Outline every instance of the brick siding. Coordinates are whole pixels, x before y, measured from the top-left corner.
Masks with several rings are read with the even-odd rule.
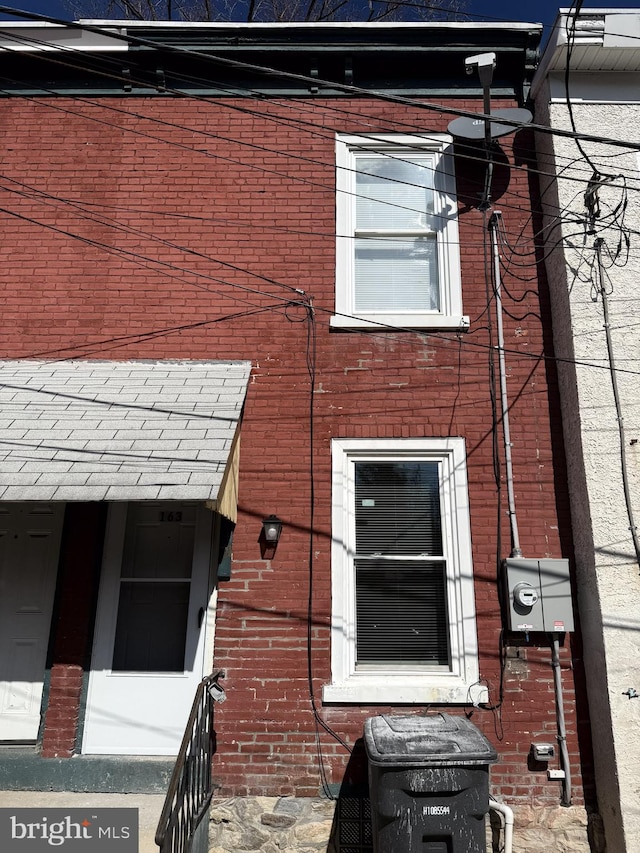
[[[217,709],[218,752],[215,767],[222,794],[318,794],[320,749],[329,782],[342,782],[349,755],[314,719],[308,686],[307,603],[309,594],[310,384],[306,363],[307,327],[294,287],[313,297],[317,331],[317,377],[313,402],[315,502],[312,640],[313,687],[320,718],[351,745],[358,743],[366,716],[406,708],[321,706],[321,688],[330,678],[330,438],[462,437],[466,438],[481,674],[493,706],[501,701],[501,622],[496,578],[499,558],[507,555],[510,543],[504,483],[499,508],[494,474],[485,252],[487,238],[485,216],[476,209],[484,172],[459,146],[457,157],[464,312],[472,319],[468,333],[330,332],[334,300],[334,133],[446,131],[450,115],[368,99],[269,101],[151,98],[83,100],[38,98],[4,100],[2,125],[4,209],[1,256],[5,279],[0,356],[7,358],[194,359],[251,359],[254,365],[242,430],[239,511],[230,581],[219,588],[214,664],[226,671],[227,702]],[[506,270],[505,331],[516,496],[523,553],[536,557],[572,555],[554,370],[541,354],[551,355],[546,285],[534,265]],[[494,711],[466,709],[500,752],[492,774],[493,791],[515,802],[558,803],[560,786],[541,769],[528,769],[526,756],[533,739],[555,742],[555,711],[550,649],[538,638],[506,645],[501,706]],[[84,609],[82,630],[55,642],[42,754],[67,756],[74,749],[82,673],[90,636]],[[512,136],[500,141],[505,160],[496,167],[496,196],[511,242],[533,250],[531,177],[526,168],[534,144],[530,135],[521,134],[514,153]],[[590,786],[590,760],[578,638],[565,644],[561,655],[575,802],[582,802],[581,767]],[[262,516],[276,512],[286,524],[275,558],[262,562],[257,541]],[[456,108],[479,110],[476,100],[454,100]]]

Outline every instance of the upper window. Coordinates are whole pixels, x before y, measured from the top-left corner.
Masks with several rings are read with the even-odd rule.
[[[469,321],[462,314],[459,249],[451,138],[440,134],[426,138],[407,136],[338,136],[337,141],[337,215],[336,312],[331,321],[331,326],[347,328],[378,328],[383,325],[417,328],[465,328]]]
[[[464,446],[461,438],[406,440],[333,440],[332,661],[332,683],[324,688],[324,701],[372,703],[432,702],[467,703],[482,701],[486,692],[479,684],[474,598]]]

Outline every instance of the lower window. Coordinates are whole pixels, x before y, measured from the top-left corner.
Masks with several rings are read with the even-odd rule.
[[[437,439],[377,440],[337,439],[333,441],[332,654],[332,683],[323,688],[324,702],[391,703],[470,703],[486,700],[486,690],[477,683],[479,678],[464,439],[458,438]]]

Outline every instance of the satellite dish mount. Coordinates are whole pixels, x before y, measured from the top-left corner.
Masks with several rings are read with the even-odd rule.
[[[523,125],[532,121],[532,115],[527,109],[513,108],[503,108],[491,113],[491,86],[496,65],[496,53],[490,52],[472,56],[465,59],[465,68],[467,75],[472,75],[477,70],[483,90],[483,116],[463,116],[450,122],[447,128],[451,134],[458,137],[473,140],[483,139],[487,161],[487,167],[485,179],[485,186],[480,207],[487,210],[490,206],[490,195],[493,172],[492,139],[515,132]],[[512,125],[509,120],[518,122]]]
[[[496,64],[496,55],[493,51],[472,56],[465,59],[465,70],[468,75],[472,74],[477,69],[483,91],[484,133],[485,151],[487,158],[487,168],[485,178],[485,185],[481,203],[481,209],[488,209],[490,205],[491,186],[493,174],[493,161],[491,149],[492,141],[490,113],[491,115],[491,85]]]
[[[491,115],[491,98],[490,89],[493,78],[493,74],[496,64],[496,54],[492,52],[470,56],[465,59],[465,68],[467,75],[471,75],[477,69],[478,73],[483,89],[483,109],[485,116]],[[484,135],[487,152],[489,152],[491,144],[491,122],[489,118],[484,118]]]

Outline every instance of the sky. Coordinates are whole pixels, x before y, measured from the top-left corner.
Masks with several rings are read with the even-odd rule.
[[[469,0],[468,10],[472,20],[493,20],[539,22],[550,28],[555,20],[559,6],[557,0],[517,0]],[[63,0],[16,0],[12,3],[0,0],[4,5],[63,19],[70,19],[69,9]],[[584,0],[583,9],[592,8],[640,8],[640,0],[619,0],[619,2],[597,2],[597,0]],[[567,8],[571,5],[569,0],[561,3],[561,8]]]

